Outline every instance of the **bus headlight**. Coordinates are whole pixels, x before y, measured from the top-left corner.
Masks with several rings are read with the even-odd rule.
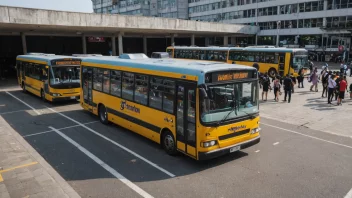
[[[51,93],[52,96],[57,97],[62,95],[58,93]]]
[[[251,134],[253,134],[257,133],[262,129],[258,128],[255,128],[251,130]]]
[[[210,140],[212,141],[202,142],[202,147],[206,147],[205,148],[213,146],[217,144],[217,141],[215,140]]]

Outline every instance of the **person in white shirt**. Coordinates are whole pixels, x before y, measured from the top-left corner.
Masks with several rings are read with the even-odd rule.
[[[331,71],[329,72],[328,87],[328,104],[332,104],[331,103],[333,96],[334,90],[336,86],[336,83],[334,79],[335,77],[335,75],[331,75]]]

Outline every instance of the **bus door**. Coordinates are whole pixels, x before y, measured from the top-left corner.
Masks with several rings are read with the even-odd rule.
[[[92,97],[92,88],[93,74],[92,76],[93,71],[92,71],[93,69],[89,67],[83,67],[82,70],[82,87],[83,97],[84,103],[89,105],[91,106],[93,102]]]
[[[42,74],[42,80],[44,83],[44,91],[47,95],[49,92],[49,66],[47,65],[43,67]]]
[[[285,67],[285,53],[279,53],[279,68],[278,66],[279,71],[278,72],[281,77],[284,77],[285,74],[287,69]]]
[[[177,145],[178,149],[195,158],[197,153],[196,148],[196,85],[189,83],[185,83],[177,83],[177,99],[176,132],[176,137]]]

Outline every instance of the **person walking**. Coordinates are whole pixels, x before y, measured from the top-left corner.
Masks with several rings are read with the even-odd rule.
[[[302,67],[299,71],[298,75],[300,76],[297,77],[298,83],[298,88],[304,88],[304,83],[303,85],[304,79],[304,70]]]
[[[315,67],[313,73],[311,75],[310,79],[312,83],[312,86],[310,87],[310,91],[313,91],[313,87],[315,87],[315,91],[318,92],[318,86],[317,88],[318,80],[317,67]]]
[[[275,81],[274,79],[274,87],[273,85],[274,89],[274,93],[275,99],[274,99],[277,103],[279,100],[279,96],[281,93],[281,86],[279,77],[276,77]]]
[[[352,62],[349,63],[350,71],[350,77],[352,77]]]
[[[346,72],[344,71],[345,69],[345,63],[343,60],[340,65],[340,73],[343,74]]]
[[[349,87],[350,97],[351,100],[352,98],[352,82]]]
[[[325,92],[325,97],[327,97],[328,89],[328,80],[330,75],[331,77],[332,73],[331,71],[328,72],[325,68],[324,73],[323,71],[321,76],[322,80],[322,85],[323,87],[322,98],[324,98],[324,94]]]
[[[267,98],[269,87],[271,91],[270,82],[270,80],[268,76],[267,71],[262,78],[262,87],[263,85],[262,100],[264,101],[267,101]],[[265,96],[265,100],[264,99],[264,94]]]
[[[330,75],[328,79],[328,104],[332,104],[331,103],[333,96],[334,90],[336,86],[336,83],[334,79],[335,77],[334,75]]]
[[[342,105],[342,99],[343,101],[345,94],[346,89],[347,91],[347,83],[346,76],[344,76],[341,80],[339,84],[339,95],[337,105]]]
[[[297,82],[295,76],[294,78],[293,74],[291,74],[290,77],[292,81],[293,85],[292,83],[292,93],[294,93],[294,87]]]
[[[335,102],[337,100],[339,95],[340,89],[340,82],[343,78],[341,73],[339,77],[338,75],[338,79],[337,77],[335,81],[336,82],[335,93]]]
[[[289,74],[287,74],[285,79],[284,80],[284,88],[285,94],[284,101],[285,103],[288,95],[288,103],[292,102],[291,101],[291,92],[293,84],[292,79],[291,79]]]

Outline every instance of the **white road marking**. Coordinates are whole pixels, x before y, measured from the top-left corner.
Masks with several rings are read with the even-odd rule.
[[[351,189],[346,195],[344,198],[352,198],[352,187]]]
[[[259,150],[254,151],[257,153],[261,151]]]
[[[41,115],[41,113],[31,106],[25,102],[15,96],[7,91],[6,92],[7,94],[11,96],[25,105],[33,110],[37,115]]]
[[[50,129],[54,131],[63,138],[76,147],[82,152],[98,164],[114,176],[130,188],[143,197],[147,198],[151,198],[154,196],[152,196],[136,185],[127,179],[122,175],[115,170],[96,156],[83,147],[79,144],[58,130],[50,126],[49,127]]]
[[[274,146],[279,144],[279,142],[276,142],[272,144],[274,145]]]
[[[298,134],[304,136],[309,137],[313,139],[319,140],[325,142],[337,145],[348,148],[352,149],[352,146],[350,146],[342,144],[327,140],[313,136],[304,134],[299,132],[294,131],[287,129],[286,129],[279,127],[268,124],[260,123],[263,125],[265,125],[270,127],[275,128],[286,131],[292,133]]]
[[[0,113],[0,115],[10,114],[20,112],[27,111],[25,110],[16,110],[18,111],[13,111]]]
[[[47,130],[49,131],[45,131],[32,134],[21,136],[24,137],[29,137],[38,135],[43,134],[49,133],[51,132],[55,132],[52,130]],[[79,127],[82,125],[74,125],[72,126],[60,128],[58,130],[68,129],[70,128]],[[91,122],[84,123],[82,124],[86,125],[99,122],[100,121],[93,121]]]
[[[176,176],[163,168],[152,162],[138,154],[124,146],[116,142],[101,134],[90,128],[75,120],[55,110],[51,108],[47,107],[50,110],[74,122],[91,132],[97,135],[115,145],[126,151],[131,154],[147,163],[157,169],[163,172],[171,177],[175,177]]]

